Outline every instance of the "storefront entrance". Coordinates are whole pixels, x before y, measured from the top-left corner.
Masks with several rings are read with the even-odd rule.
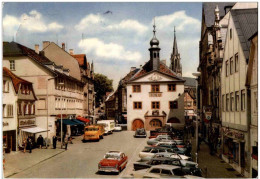
[[[136,131],[136,129],[140,128],[144,128],[144,122],[140,119],[135,119],[132,124],[132,130],[135,131]]]
[[[16,131],[14,130],[10,131],[4,131],[3,134],[3,146],[4,148],[6,153],[10,153],[12,151],[16,151]]]

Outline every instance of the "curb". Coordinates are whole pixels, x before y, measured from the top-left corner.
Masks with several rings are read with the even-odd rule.
[[[37,165],[43,162],[56,156],[66,151],[66,150],[62,151],[61,151],[58,153],[43,160],[38,162],[38,163],[35,164],[27,168],[25,168],[25,169],[18,172],[15,172],[7,176],[4,176],[4,178],[8,178],[13,176],[23,171],[25,171],[31,168],[32,167]]]

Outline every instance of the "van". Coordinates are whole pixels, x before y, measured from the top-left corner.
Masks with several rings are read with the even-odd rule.
[[[101,120],[97,122],[97,124],[101,124],[104,125],[105,129],[105,134],[110,134],[108,133],[112,134],[114,129],[115,129],[115,121],[113,120]]]
[[[105,133],[104,126],[100,125],[89,125],[91,126],[86,126],[84,129],[84,131],[83,142],[89,140],[96,140],[100,141],[98,140],[103,139],[104,131]]]

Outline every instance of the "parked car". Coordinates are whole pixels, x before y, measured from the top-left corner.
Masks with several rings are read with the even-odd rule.
[[[177,145],[175,141],[171,141],[167,142],[159,142],[156,144],[155,145],[155,146],[164,147],[172,149],[177,153],[179,154],[188,155],[189,157],[190,153],[187,153],[187,148],[182,145]]]
[[[150,145],[154,145],[159,142],[162,141],[172,141],[172,138],[168,135],[158,135],[156,138],[150,139],[147,141],[147,144]]]
[[[191,157],[184,155],[180,155],[182,154],[174,153],[163,152],[155,154],[152,158],[159,158],[163,157],[174,158],[185,160],[192,161]]]
[[[139,154],[139,158],[140,156],[141,160],[146,161],[144,160],[149,160],[157,153],[169,153],[173,154],[174,152],[174,150],[162,147],[152,146],[146,146]]]
[[[134,165],[134,169],[135,171],[144,169],[149,168],[155,165],[169,165],[180,166],[183,172],[187,175],[189,174],[190,175],[202,176],[201,169],[198,168],[198,164],[194,162],[185,160],[182,160],[174,158],[168,158],[163,157],[159,158],[152,158],[151,160],[144,162],[135,162]]]
[[[98,141],[103,138],[104,133],[105,131],[103,126],[101,125],[89,125],[91,126],[86,126],[84,129],[83,142],[90,140],[98,140]]]
[[[119,174],[126,166],[127,165],[128,157],[123,153],[119,151],[109,151],[109,152],[105,154],[104,159],[101,160],[98,165],[98,172],[114,172]]]
[[[146,138],[147,134],[144,128],[138,128],[135,132],[134,137],[142,137]]]
[[[119,131],[117,132],[122,131],[122,129],[121,125],[117,124],[116,125],[114,128],[114,131]]]
[[[159,178],[163,177],[168,178],[179,178],[185,175],[185,173],[180,169],[182,168],[178,166],[164,165],[155,165],[148,169],[138,170],[140,171],[135,171],[133,174],[134,178]]]

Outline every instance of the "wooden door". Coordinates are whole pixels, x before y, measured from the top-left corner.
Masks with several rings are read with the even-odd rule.
[[[144,124],[142,120],[140,119],[135,119],[132,124],[132,130],[135,131],[136,131],[136,129],[140,128],[144,128]]]

